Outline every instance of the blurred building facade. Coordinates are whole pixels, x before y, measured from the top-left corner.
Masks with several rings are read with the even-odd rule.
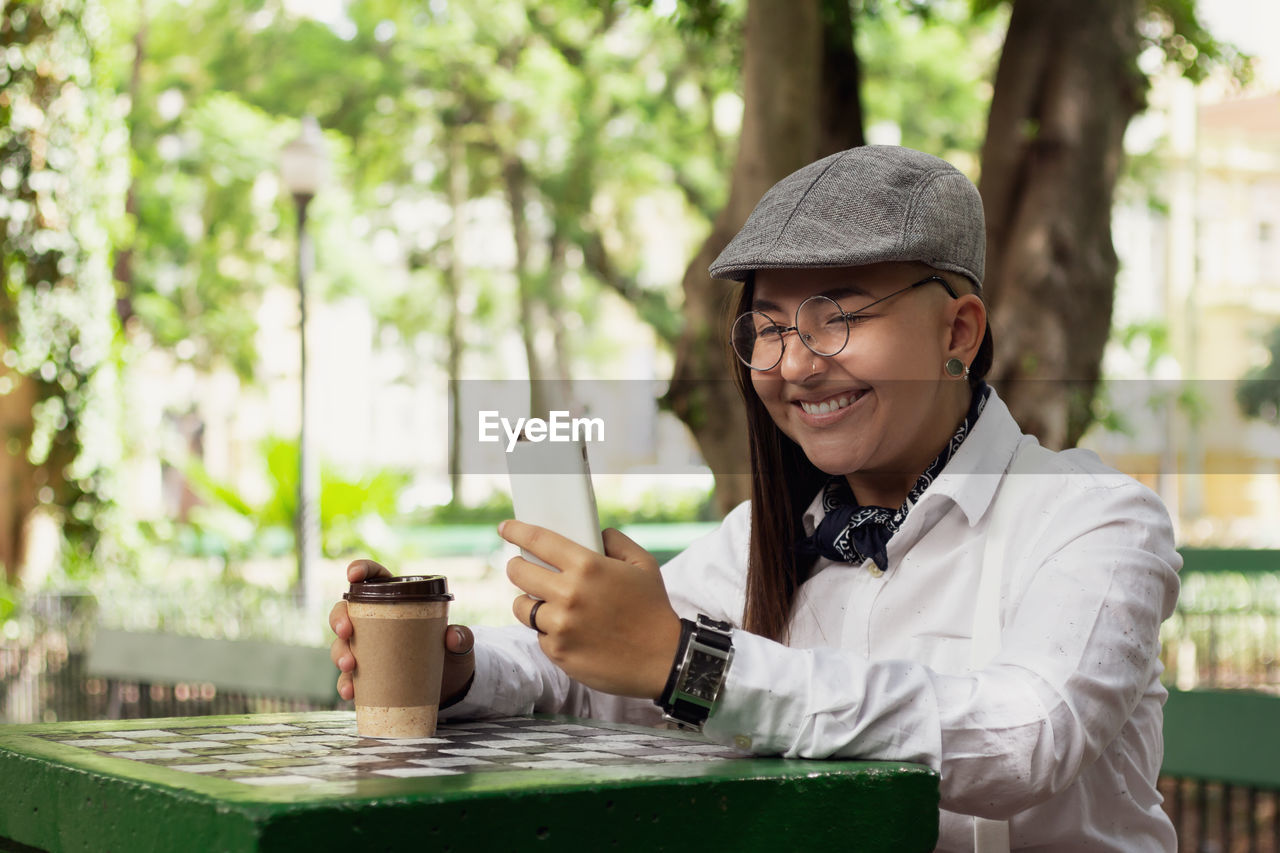
[[[1095,429],[1085,441],[1115,465],[1142,478],[1161,493],[1179,522],[1182,542],[1230,545],[1278,546],[1280,537],[1280,429],[1243,416],[1235,400],[1236,384],[1250,369],[1267,363],[1266,335],[1280,324],[1280,92],[1222,97],[1171,78],[1155,88],[1142,132],[1150,135],[1133,154],[1141,192],[1131,187],[1115,211],[1115,240],[1121,263],[1113,325],[1115,329],[1104,366],[1110,402],[1128,434]]]

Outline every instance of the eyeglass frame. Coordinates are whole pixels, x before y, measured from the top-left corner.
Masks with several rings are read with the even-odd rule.
[[[774,369],[782,360],[785,353],[786,335],[791,332],[796,332],[799,340],[813,354],[821,357],[830,358],[840,354],[847,346],[851,333],[851,318],[856,317],[870,308],[908,291],[936,281],[943,286],[951,298],[958,299],[958,295],[949,283],[939,275],[933,274],[927,277],[862,306],[858,310],[846,312],[834,298],[820,294],[816,294],[805,299],[797,308],[794,317],[796,324],[783,327],[778,333],[780,344],[777,360],[766,367],[755,367],[742,357],[733,343],[732,331],[743,318],[752,314],[768,315],[756,310],[744,312],[736,317],[730,327],[730,346],[739,360],[751,370],[762,372]],[[825,299],[833,303],[837,308],[846,325],[845,340],[839,348],[831,353],[822,353],[815,350],[805,341],[805,335],[801,333],[798,327],[798,319],[804,306],[815,299]]]

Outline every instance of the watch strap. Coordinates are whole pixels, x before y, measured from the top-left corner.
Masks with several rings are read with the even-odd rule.
[[[672,670],[662,695],[656,703],[663,709],[665,718],[681,726],[700,730],[705,723],[724,683],[728,667],[733,657],[731,626],[730,622],[713,620],[700,613],[696,624],[682,619],[681,641],[673,662]],[[693,668],[699,669],[699,680],[709,682],[698,685],[696,694],[689,683]]]
[[[688,643],[696,625],[691,619],[680,619],[681,631],[677,648],[667,680],[655,704],[665,709],[667,700],[671,695],[681,670],[681,664],[686,653]]]

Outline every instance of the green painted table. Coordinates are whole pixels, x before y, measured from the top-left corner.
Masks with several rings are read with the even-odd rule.
[[[747,756],[689,734],[552,716],[442,724],[434,739],[379,741],[357,737],[352,711],[0,726],[0,850],[99,851],[229,851],[414,849],[483,851],[532,849],[723,850],[849,849],[903,853],[932,850],[937,837],[938,777],[924,766],[883,762],[801,761]]]

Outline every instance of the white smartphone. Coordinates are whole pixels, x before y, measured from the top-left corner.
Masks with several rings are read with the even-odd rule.
[[[529,441],[522,436],[507,455],[507,461],[515,519],[546,528],[602,555],[604,550],[596,502],[589,467],[585,441]],[[526,559],[555,570],[551,566],[521,548]]]

